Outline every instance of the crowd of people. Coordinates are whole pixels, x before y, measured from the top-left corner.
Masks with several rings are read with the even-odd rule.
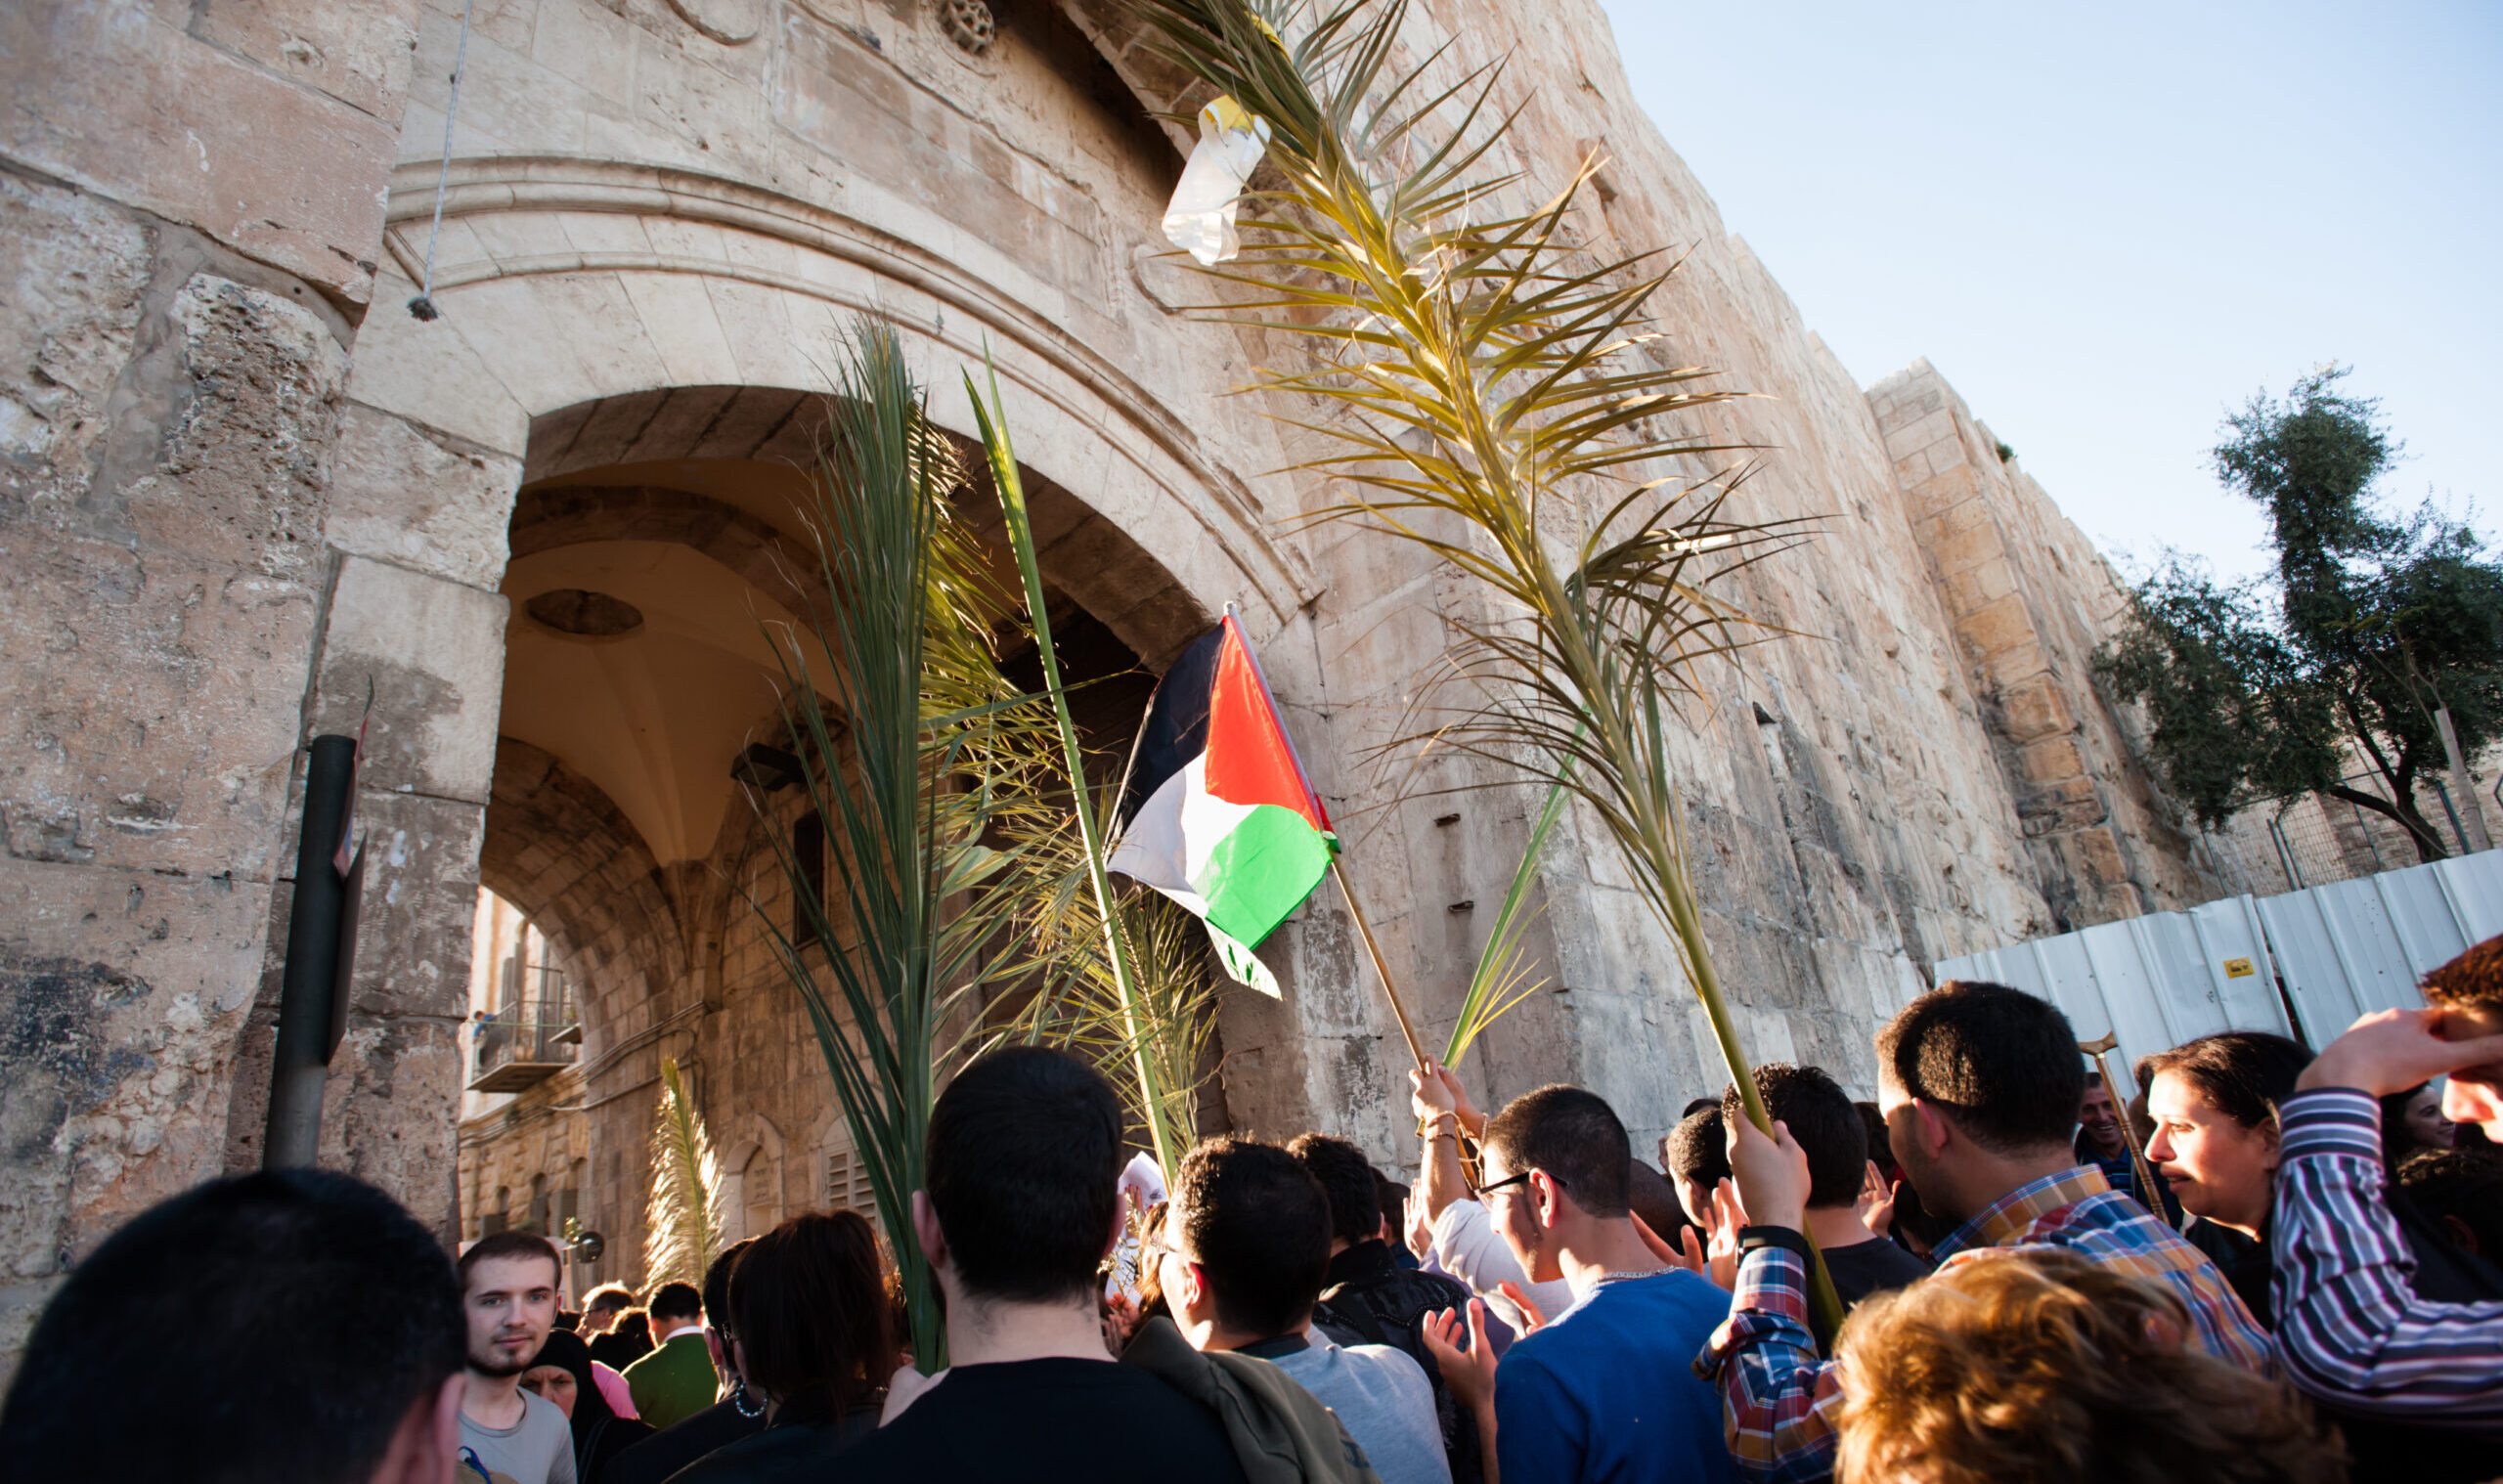
[[[0,1471],[31,1478],[598,1484],[1171,1479],[1276,1484],[1542,1484],[1546,1481],[2214,1481],[2484,1480],[2503,1468],[2503,938],[2429,975],[2424,1010],[2370,1015],[2316,1055],[2285,1037],[2232,1030],[2143,1058],[2126,1107],[2089,1074],[2059,1010],[2005,985],[1951,982],[1912,1001],[1875,1038],[1878,1099],[1858,1103],[1822,1069],[1775,1064],[1753,1075],[1773,1130],[1759,1129],[1735,1086],[1694,1104],[1647,1164],[1606,1100],[1573,1085],[1543,1086],[1485,1113],[1447,1068],[1411,1073],[1420,1176],[1403,1188],[1341,1138],[1210,1138],[1168,1174],[1128,1157],[1120,1100],[1089,1065],[1048,1048],[1006,1048],[963,1068],[937,1100],[910,1220],[944,1316],[945,1367],[916,1365],[893,1256],[856,1212],[808,1212],[721,1254],[697,1286],[594,1289],[579,1314],[561,1313],[559,1253],[541,1236],[504,1231],[452,1257],[388,1198],[341,1174],[285,1170],[213,1182],[144,1212],[82,1261],[38,1320],[0,1417]]]

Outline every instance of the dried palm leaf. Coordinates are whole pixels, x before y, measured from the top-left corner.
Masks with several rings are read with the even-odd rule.
[[[699,1285],[720,1248],[722,1175],[704,1121],[687,1093],[677,1061],[665,1058],[660,1065],[661,1090],[650,1140],[652,1182],[648,1193],[643,1271],[647,1285],[678,1281]]]

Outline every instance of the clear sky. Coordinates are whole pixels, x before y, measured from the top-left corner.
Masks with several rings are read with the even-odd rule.
[[[2224,412],[2326,360],[2353,366],[2349,393],[2376,397],[2409,456],[2383,489],[2409,507],[2432,494],[2503,536],[2503,2],[2051,4],[1810,3],[1806,0],[1604,0],[1640,102],[1816,329],[1865,386],[1925,355],[2107,554],[2148,561],[2168,543],[2237,576],[2264,565],[2257,508],[2220,489],[2205,462]]]

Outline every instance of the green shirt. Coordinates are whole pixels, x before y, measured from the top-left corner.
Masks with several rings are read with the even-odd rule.
[[[627,1368],[623,1374],[640,1419],[655,1428],[665,1428],[712,1405],[717,1398],[718,1380],[704,1335],[700,1331],[679,1334]]]

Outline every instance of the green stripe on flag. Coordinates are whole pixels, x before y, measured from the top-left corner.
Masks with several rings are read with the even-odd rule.
[[[1271,804],[1255,807],[1212,851],[1198,886],[1208,902],[1208,923],[1247,945],[1256,946],[1311,894],[1326,872],[1332,855],[1326,839],[1297,811]]]

